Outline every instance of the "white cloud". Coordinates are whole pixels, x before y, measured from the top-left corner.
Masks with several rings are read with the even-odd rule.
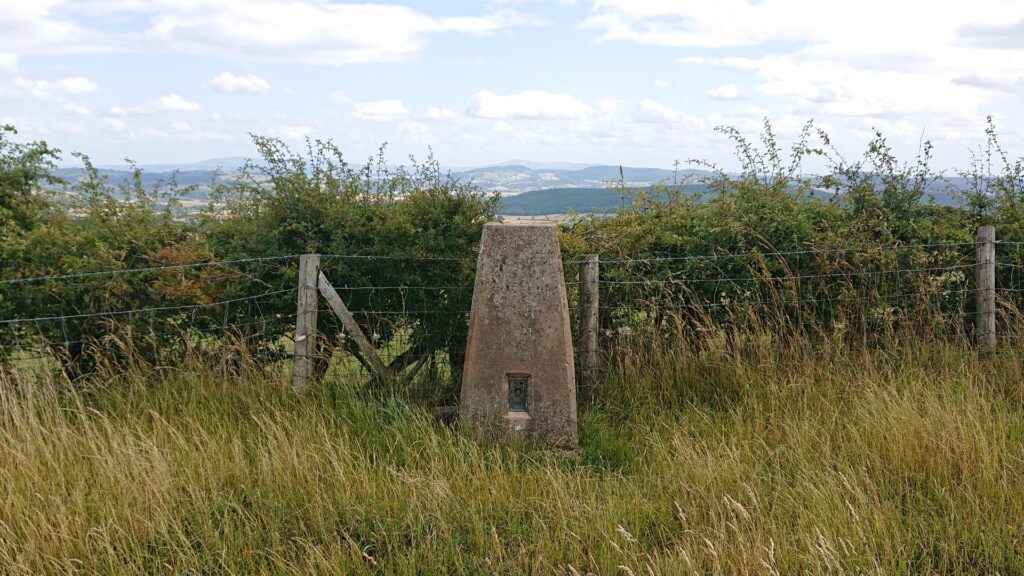
[[[642,43],[671,46],[721,47],[755,45],[773,41],[826,43],[862,51],[892,52],[895,46],[924,51],[930,46],[952,43],[961,28],[1002,27],[1023,17],[1022,5],[1014,0],[979,0],[969,3],[928,0],[862,0],[858,2],[821,2],[817,0],[721,0],[717,2],[682,2],[670,0],[595,0],[590,14],[582,27],[598,30],[606,40],[628,40]],[[872,30],[872,42],[863,42],[863,30]]]
[[[100,32],[90,31],[62,16],[68,7],[62,0],[36,0],[30,1],[4,0],[0,6],[0,30],[3,30],[3,50],[9,54],[18,55],[60,52],[85,52],[94,50],[105,42]]]
[[[34,81],[19,77],[14,79],[8,84],[0,85],[0,100],[10,100],[28,98],[42,98],[51,95],[51,84],[45,81]]]
[[[562,6],[574,6],[577,4],[577,0],[489,0],[491,4],[500,5],[515,5],[533,3],[553,3]]]
[[[653,83],[656,87],[663,88],[668,86],[668,84],[666,81],[658,79],[653,82]]]
[[[710,91],[710,95],[713,99],[720,100],[735,100],[742,99],[743,95],[738,87],[734,84],[728,84],[722,85]]]
[[[1006,48],[1024,50],[1024,16],[1015,22],[1010,23],[1006,22],[986,25],[973,24],[960,29],[960,38],[973,45],[989,48]]]
[[[399,133],[405,142],[427,144],[433,143],[434,139],[431,129],[426,124],[416,121],[403,121],[398,126]]]
[[[242,75],[237,75],[226,71],[214,77],[211,81],[211,85],[216,89],[222,92],[233,93],[264,93],[270,90],[270,84],[264,79],[254,74]]]
[[[430,107],[427,111],[425,115],[427,119],[452,119],[457,117],[457,114],[451,109],[440,107]]]
[[[500,119],[520,118],[525,119],[581,119],[587,116],[588,108],[581,100],[569,94],[557,94],[534,90],[526,90],[516,94],[498,95],[490,91],[485,90],[479,92],[473,97],[467,110],[468,115],[481,118]]]
[[[889,115],[923,113],[961,113],[978,111],[985,102],[987,92],[974,86],[955,84],[954,79],[958,76],[949,71],[936,70],[907,73],[898,70],[860,69],[839,61],[801,55],[768,56],[758,59],[724,59],[721,64],[751,71],[762,81],[756,90],[760,93],[782,99],[808,115],[820,113],[840,115]],[[993,74],[996,79],[1003,74]]]
[[[969,86],[1006,93],[1020,93],[1024,88],[1024,76],[997,78],[981,76],[974,74],[966,74],[966,75],[954,77],[951,82],[955,85],[964,86]]]
[[[146,103],[135,110],[141,113],[180,112],[194,112],[200,110],[200,105],[196,102],[187,100],[177,94],[169,94],[157,98]]]
[[[16,55],[64,53],[121,52],[195,53],[252,59],[335,65],[406,60],[425,48],[431,36],[445,33],[488,34],[507,27],[536,24],[535,19],[507,10],[483,14],[436,17],[406,6],[380,3],[334,3],[323,0],[184,0],[31,0],[4,0],[0,14],[0,30],[4,31],[3,48]],[[107,21],[134,20],[148,23],[144,31],[112,31],[91,25],[100,17]]]
[[[341,0],[0,0],[0,98],[25,101],[0,104],[2,111],[61,136],[61,122],[79,122],[87,135],[62,141],[62,148],[93,148],[87,129],[98,126],[108,135],[106,156],[223,153],[222,149],[143,142],[144,136],[184,139],[211,127],[235,135],[237,154],[248,129],[296,140],[314,132],[328,134],[324,118],[343,116],[385,121],[348,130],[349,119],[332,129],[346,149],[361,153],[384,139],[432,137],[444,162],[457,163],[481,155],[484,145],[496,159],[542,155],[562,159],[572,154],[585,161],[618,158],[710,157],[720,152],[708,127],[721,123],[756,132],[763,116],[770,115],[780,130],[811,118],[836,126],[835,140],[859,146],[875,126],[916,144],[923,126],[957,153],[982,138],[985,113],[1008,113],[1003,129],[1010,144],[1020,124],[1020,95],[1024,90],[1024,54],[1020,52],[1024,4],[1019,0],[982,0],[964,5],[945,0],[880,1],[724,0],[717,4],[692,0],[590,0],[579,7],[590,15],[585,26],[607,43],[628,42],[670,46],[659,54],[717,70],[664,70],[656,58],[639,61],[621,84],[584,83],[567,94],[519,90],[529,84],[498,89],[483,78],[477,86],[494,90],[463,94],[462,108],[444,89],[434,94],[412,74],[399,82],[426,91],[414,101],[400,85],[393,93],[405,99],[396,106],[371,101],[362,88],[382,81],[377,70],[313,79],[300,67],[287,86],[275,80],[273,90],[282,94],[307,90],[310,82],[324,86],[318,100],[294,115],[275,115],[273,103],[260,98],[225,110],[220,122],[204,100],[169,76],[149,94],[178,93],[160,100],[121,95],[100,104],[100,98],[74,96],[95,89],[95,83],[72,80],[85,70],[51,57],[52,68],[35,68],[41,60],[30,55],[80,53],[197,54],[211,61],[258,62],[262,60],[323,64],[409,60],[442,36],[490,34],[531,20],[499,9],[523,7],[528,0],[451,3],[450,10],[423,3]],[[477,43],[536,43],[536,49],[586,50],[586,39],[552,30],[525,38],[472,39]],[[425,75],[436,76],[436,65],[484,61],[480,52],[459,38],[460,53],[422,62]],[[240,90],[250,69],[224,65],[202,78],[212,90],[211,75],[226,69]],[[683,77],[694,104],[658,87],[666,80],[675,88]],[[507,78],[524,63],[511,59],[512,67],[474,71]],[[329,93],[335,86],[358,92],[359,110],[344,92]],[[707,98],[738,99],[738,103],[717,106]],[[628,95],[638,87],[655,99]],[[104,82],[104,93],[123,89]],[[66,70],[66,83],[52,70]]]
[[[55,81],[29,79],[21,77],[15,77],[6,85],[0,84],[0,99],[45,98],[54,98],[84,94],[98,89],[97,84],[90,79],[80,76],[62,78]]]
[[[12,54],[0,53],[0,72],[5,73],[13,73],[18,71],[18,58]]]
[[[1024,3],[1014,0],[979,0],[970,3],[928,0],[875,0],[824,2],[817,0],[722,0],[718,2],[681,2],[669,0],[595,0],[583,27],[598,31],[602,40],[705,49],[760,45],[763,56],[753,58],[685,56],[676,60],[681,64],[737,68],[753,76],[758,94],[776,99],[783,110],[808,116],[873,117],[914,114],[975,114],[989,111],[993,99],[1016,88],[1018,79],[1024,76],[1024,41],[1019,40],[1024,24]],[[733,99],[742,93],[720,86],[711,92],[712,98]],[[864,41],[864,30],[871,30],[871,41]]]
[[[80,76],[61,78],[55,82],[55,89],[59,92],[66,94],[78,95],[96,91],[99,87],[95,82],[87,78]]]
[[[353,116],[358,119],[363,120],[383,121],[394,120],[408,115],[409,111],[404,105],[401,100],[395,99],[386,99],[372,102],[361,102],[353,104]]]
[[[270,135],[289,141],[298,142],[304,141],[308,137],[316,130],[312,127],[303,125],[283,125],[270,129]]]
[[[62,108],[63,110],[72,114],[81,115],[90,115],[92,112],[90,108],[86,106],[79,103],[71,102],[63,104]]]
[[[125,131],[128,127],[127,123],[120,119],[108,117],[103,119],[103,122],[112,130],[116,132],[121,132]]]
[[[206,130],[192,126],[189,122],[179,121],[172,124],[173,134],[168,136],[195,141],[230,141],[235,139],[231,136],[221,132]]]
[[[759,58],[688,58],[677,60],[681,63],[731,67],[751,73],[759,82],[757,92],[780,100],[790,111],[816,117],[824,115],[889,117],[912,114],[972,114],[984,109],[999,85],[1005,89],[1024,75],[1024,61],[987,58],[978,54],[959,54],[955,49],[941,60],[911,71],[892,62],[886,63],[886,56],[868,57],[832,57],[819,55],[819,51],[807,49],[791,54],[769,55]],[[970,60],[982,58],[973,65]]]
[[[659,102],[653,100],[649,98],[644,98],[641,102],[639,108],[635,110],[632,116],[633,120],[640,123],[665,124],[688,124],[692,126],[698,126],[702,125],[700,120],[681,111]]]
[[[131,108],[126,108],[119,106],[114,106],[109,109],[109,113],[116,116],[120,116],[130,114],[155,114],[169,112],[198,112],[202,107],[196,102],[187,100],[179,95],[173,93],[153,99]]]

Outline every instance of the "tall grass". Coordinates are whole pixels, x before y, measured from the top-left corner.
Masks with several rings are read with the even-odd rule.
[[[289,393],[286,378],[253,366],[236,376],[195,362],[170,373],[124,366],[74,390],[52,379],[18,381],[8,373],[0,384],[0,573],[94,573],[669,574],[1014,574],[1024,572],[1024,362],[1012,348],[980,358],[964,341],[902,338],[898,347],[856,346],[796,338],[783,342],[751,332],[732,346],[667,344],[620,356],[580,413],[581,449],[572,455],[523,444],[489,445],[400,398],[373,399],[330,375],[320,388],[301,398]]]

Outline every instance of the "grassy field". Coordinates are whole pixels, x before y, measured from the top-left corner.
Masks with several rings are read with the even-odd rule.
[[[168,374],[129,369],[74,392],[53,382],[0,383],[0,574],[79,573],[661,574],[1020,574],[1024,570],[1024,360],[1011,348],[984,359],[960,343],[906,342],[871,350],[796,341],[787,345],[747,344],[735,354],[678,347],[628,358],[602,378],[597,394],[580,409],[581,448],[578,454],[561,454],[526,445],[487,446],[459,427],[435,421],[426,411],[399,398],[368,399],[351,384],[332,378],[303,398],[292,396],[283,377],[254,371],[237,378],[189,363]]]

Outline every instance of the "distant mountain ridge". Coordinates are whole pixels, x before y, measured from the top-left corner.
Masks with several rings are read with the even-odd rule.
[[[684,183],[686,179],[710,173],[705,171],[687,169],[675,171],[667,169],[605,165],[589,165],[557,162],[551,163],[512,161],[491,166],[452,171],[453,177],[462,182],[472,182],[484,190],[500,192],[507,196],[538,190],[557,188],[602,188],[611,183],[622,183],[631,188],[643,188],[662,183]],[[172,173],[177,172],[178,183],[202,185],[231,177],[245,165],[246,159],[230,157],[202,161],[188,164],[141,164],[137,166],[143,170],[143,183],[148,185],[160,181],[167,181]],[[130,181],[132,174],[129,166],[101,165],[97,169],[113,184]],[[56,169],[56,174],[70,180],[74,180],[86,174],[82,168],[65,168]]]
[[[248,160],[243,157],[224,157],[204,160],[191,163],[184,163],[176,164],[172,163],[160,164],[137,164],[144,172],[167,173],[178,171],[207,171],[236,172],[242,168]],[[116,172],[131,170],[127,164],[103,164],[96,167],[100,169]],[[70,166],[62,169],[75,169]]]
[[[511,195],[538,190],[557,188],[604,188],[610,183],[622,183],[631,188],[643,188],[663,183],[683,183],[686,179],[711,174],[706,171],[687,169],[677,171],[657,168],[625,167],[606,165],[598,165],[566,169],[544,168],[533,168],[523,165],[506,164],[472,169],[459,172],[453,172],[453,176],[462,181],[471,181],[483,189],[498,191],[506,195]]]
[[[658,184],[677,185],[684,195],[699,195],[707,199],[707,187],[699,182],[699,177],[712,174],[706,171],[687,169],[679,170],[601,165],[579,167],[565,163],[508,163],[451,172],[453,177],[464,182],[472,182],[483,190],[500,192],[502,199],[501,213],[508,215],[547,215],[571,212],[604,214],[613,212],[632,201],[630,193],[622,194],[619,184],[635,191],[646,190]],[[187,197],[197,205],[206,201],[213,186],[231,181],[246,161],[241,158],[222,158],[182,165],[139,165],[143,169],[141,180],[145,188],[168,182],[173,174],[178,185],[193,186]],[[957,205],[957,199],[948,188],[966,189],[968,182],[955,176],[944,183],[937,183],[929,189],[925,202],[931,197],[941,205]],[[129,169],[99,168],[100,174],[112,185],[130,182],[133,176]],[[73,182],[86,176],[83,168],[59,168],[53,173],[60,178]],[[656,194],[654,200],[659,201],[665,199]]]
[[[670,194],[664,189],[657,190],[634,188],[627,190],[608,188],[557,188],[529,191],[514,196],[502,197],[502,206],[499,211],[504,216],[533,216],[556,215],[569,213],[584,214],[610,214],[633,203],[641,192],[647,194],[650,199],[657,202],[667,202]],[[687,184],[679,187],[678,193],[687,197],[700,199],[709,193],[708,186],[701,184]]]
[[[506,166],[522,166],[534,170],[576,170],[593,166],[595,164],[567,162],[541,162],[518,159],[466,168],[452,169],[460,172],[484,168],[490,168]]]

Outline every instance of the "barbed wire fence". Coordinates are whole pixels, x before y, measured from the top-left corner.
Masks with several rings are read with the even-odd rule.
[[[575,326],[580,387],[585,395],[601,376],[621,371],[626,364],[645,365],[656,347],[669,348],[688,341],[700,348],[736,352],[746,339],[779,347],[786,341],[811,342],[824,339],[887,346],[912,333],[915,337],[978,342],[978,349],[988,351],[995,345],[996,333],[1002,342],[1015,344],[1021,335],[1021,297],[1024,292],[1024,242],[996,242],[993,229],[990,238],[981,236],[974,242],[960,242],[780,251],[767,248],[740,253],[651,256],[593,255],[566,261],[570,302],[581,307]]]
[[[61,274],[0,280],[0,311],[10,311],[0,319],[0,366],[23,373],[62,371],[70,380],[91,373],[101,366],[143,360],[151,369],[176,368],[186,357],[213,360],[236,373],[243,365],[288,373],[294,351],[301,254]],[[473,285],[476,258],[381,256],[327,254],[319,256],[319,268],[329,279],[386,366],[397,375],[412,367],[423,381],[447,383],[442,393],[455,394],[453,382],[461,371]],[[314,377],[321,379],[330,371],[345,377],[369,379],[374,375],[348,332],[322,299],[317,300],[319,344],[315,351]]]
[[[741,253],[646,256],[565,257],[563,262],[574,325],[582,387],[592,386],[600,371],[615,368],[616,358],[643,353],[653,342],[685,339],[734,346],[747,330],[868,340],[906,328],[938,337],[972,335],[977,331],[981,295],[991,293],[996,301],[991,311],[999,334],[1015,334],[1024,286],[1024,242],[993,242],[992,262],[979,261],[978,241],[797,251],[751,250]],[[141,360],[155,369],[174,368],[187,358],[213,359],[229,371],[247,365],[287,374],[295,351],[301,254],[126,268],[0,280],[0,346],[0,366],[19,371],[61,371],[73,380],[104,366]],[[431,401],[445,403],[457,398],[472,299],[476,259],[471,257],[320,254],[319,266],[388,372],[408,388],[429,382]],[[316,298],[318,338],[312,376],[318,380],[329,374],[372,382],[381,380],[358,343],[323,299]],[[980,283],[982,269],[993,272],[992,287]],[[590,312],[595,321],[585,330],[579,320]],[[581,270],[589,266],[591,276],[581,279]]]
[[[451,404],[457,398],[474,285],[476,257],[458,258],[442,256],[398,257],[385,256],[373,257],[328,254],[319,256],[320,270],[351,314],[386,371],[385,376],[377,373],[341,320],[322,298],[318,299],[318,331],[322,336],[316,377],[322,377],[329,367],[321,360],[331,351],[343,352],[335,356],[341,372],[378,384],[389,378],[407,389],[414,388],[418,376],[420,383],[431,384],[432,390],[419,386],[416,391],[421,398],[437,403]]]
[[[0,301],[12,315],[0,320],[0,361],[21,368],[60,368],[70,379],[86,374],[102,365],[143,358],[156,367],[172,365],[188,354],[216,353],[225,350],[228,343],[244,344],[232,350],[247,350],[266,362],[285,354],[279,340],[294,317],[295,256],[278,256],[141,267],[0,280]]]

